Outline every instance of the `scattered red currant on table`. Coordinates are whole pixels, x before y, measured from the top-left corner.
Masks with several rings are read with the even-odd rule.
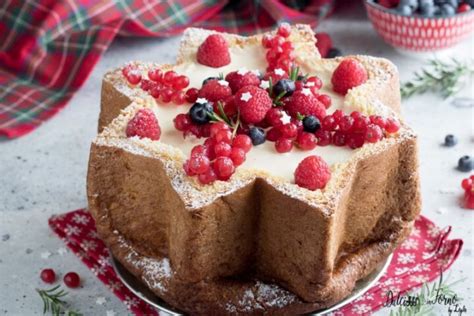
[[[79,275],[75,272],[69,272],[64,276],[63,280],[66,286],[70,288],[75,288],[79,287],[80,283],[80,279]]]
[[[464,192],[464,196],[463,200],[464,202],[464,206],[466,209],[470,209],[474,210],[474,175],[472,175],[468,178],[466,178],[462,180],[461,187],[463,188]]]
[[[47,268],[49,269],[43,269],[40,274],[41,279],[46,283],[54,283],[56,279],[56,276],[54,271],[55,270]]]

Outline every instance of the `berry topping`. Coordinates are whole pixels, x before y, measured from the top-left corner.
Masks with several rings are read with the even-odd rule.
[[[316,155],[312,155],[307,157],[301,161],[295,171],[295,183],[300,186],[306,188],[310,190],[323,189],[326,185],[330,179],[331,175],[330,168],[322,158]]]
[[[249,136],[242,134],[241,135],[237,135],[234,139],[232,145],[234,147],[242,149],[245,153],[249,152],[252,147],[252,140]]]
[[[396,133],[400,128],[400,123],[397,119],[393,118],[387,118],[385,122],[385,130],[389,133]]]
[[[311,150],[315,148],[317,144],[317,140],[316,136],[313,133],[303,132],[298,135],[298,136],[296,141],[299,148],[303,150]]]
[[[447,147],[452,147],[456,145],[458,141],[456,137],[454,135],[450,134],[445,136],[444,145]]]
[[[191,126],[192,122],[190,117],[189,114],[178,114],[173,121],[174,123],[175,128],[179,131],[185,131]]]
[[[266,91],[258,87],[254,86],[247,86],[240,89],[234,97],[234,101],[237,107],[240,111],[241,118],[244,122],[249,123],[258,123],[262,121],[265,117],[267,113],[272,107],[272,100]]]
[[[210,167],[210,163],[209,158],[203,155],[196,154],[192,156],[191,157],[188,163],[188,167],[190,171],[194,174],[201,174],[207,171]]]
[[[163,77],[163,73],[161,69],[155,68],[157,69],[152,69],[148,71],[148,75],[149,79],[155,82],[162,82]]]
[[[141,81],[142,77],[140,70],[135,66],[133,65],[127,65],[122,69],[122,73],[130,84],[135,85],[139,83]]]
[[[198,180],[199,180],[201,184],[209,184],[217,180],[217,177],[213,169],[211,168],[210,168],[205,172],[203,173],[198,175]]]
[[[213,34],[208,36],[204,42],[199,46],[197,54],[197,61],[201,64],[211,67],[216,68],[228,65],[231,61],[228,44],[222,35],[217,34]]]
[[[304,131],[308,132],[313,133],[317,131],[321,128],[321,123],[319,119],[314,116],[310,115],[304,118],[302,122],[303,122],[303,125]]]
[[[226,142],[222,141],[221,141],[214,146],[214,152],[216,157],[220,157],[223,156],[227,157],[230,156],[232,149],[231,145]]]
[[[320,32],[320,33],[315,34],[316,42],[316,46],[319,52],[322,57],[327,57],[328,53],[331,48],[333,44],[331,38],[328,34],[324,32]]]
[[[321,121],[326,115],[326,110],[324,105],[316,99],[313,95],[309,90],[304,89],[300,91],[295,91],[290,99],[286,104],[286,108],[290,115],[296,118],[298,114],[306,116],[311,115],[316,117]]]
[[[276,96],[283,95],[286,97],[291,96],[296,89],[294,81],[289,79],[281,79],[274,85],[273,90],[273,91]]]
[[[330,49],[325,57],[326,58],[336,58],[334,57],[342,56],[342,53],[340,49],[336,48],[334,48],[334,47]]]
[[[236,167],[241,165],[244,161],[245,163],[246,156],[246,152],[242,149],[238,147],[233,147],[231,150],[230,154],[229,156]]]
[[[254,86],[259,86],[260,84],[260,79],[254,72],[243,70],[238,70],[240,71],[235,71],[231,72],[226,75],[225,80],[228,82],[231,89],[233,93],[236,93],[237,91],[245,86],[251,85]]]
[[[77,288],[80,284],[80,278],[78,274],[74,272],[69,272],[64,276],[63,280],[66,286],[70,288]]]
[[[152,140],[159,140],[161,134],[161,130],[159,126],[157,118],[152,110],[147,108],[142,109],[138,110],[134,117],[128,122],[126,129],[126,137],[132,137],[137,136],[140,138],[148,138]]]
[[[289,36],[291,32],[291,28],[290,24],[286,23],[282,23],[278,28],[277,33],[279,36],[286,38],[289,37]]]
[[[461,185],[464,190],[464,207],[467,209],[473,209],[474,211],[474,175],[471,175],[469,178],[463,179]]]
[[[199,91],[197,88],[189,88],[186,92],[185,97],[186,95],[186,101],[189,103],[194,103],[198,97]]]
[[[211,104],[208,102],[201,100],[198,99],[198,101],[204,101],[202,102],[197,102],[191,107],[189,111],[189,115],[192,121],[196,124],[205,124],[209,122],[210,120],[210,116],[213,112],[213,108]]]
[[[293,147],[293,143],[291,139],[283,138],[279,138],[275,143],[275,148],[277,152],[282,153],[290,152],[291,151]]]
[[[383,132],[381,128],[377,125],[373,124],[369,124],[367,127],[365,137],[366,141],[370,143],[374,143],[380,140],[383,136]]]
[[[40,274],[40,278],[41,278],[43,282],[48,283],[54,283],[56,278],[56,277],[55,273],[53,269],[43,269]]]
[[[333,86],[333,90],[338,93],[344,95],[348,92],[347,91],[366,82],[368,78],[367,72],[363,65],[358,61],[354,59],[350,58],[346,58],[340,63],[333,73],[331,80]]]
[[[460,171],[465,172],[470,172],[474,167],[474,162],[472,158],[470,156],[466,155],[465,155],[458,160],[458,165],[457,169]]]
[[[221,84],[221,80],[211,79],[204,84],[200,90],[198,94],[198,98],[205,98],[211,102],[215,102],[224,100],[228,97],[232,95],[232,91],[230,87],[226,85]]]
[[[218,179],[224,181],[228,180],[235,170],[235,167],[233,162],[231,158],[225,157],[218,157],[213,163],[213,169],[216,174],[217,178]]]
[[[265,133],[263,129],[261,128],[256,127],[252,127],[249,131],[249,135],[252,141],[252,144],[255,146],[259,145],[265,142]]]

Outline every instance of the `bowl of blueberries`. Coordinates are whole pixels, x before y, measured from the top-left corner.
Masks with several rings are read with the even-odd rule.
[[[430,52],[442,50],[453,46],[469,36],[474,29],[474,0],[366,0],[365,3],[369,19],[380,36],[389,44],[395,47],[406,51],[425,52]]]

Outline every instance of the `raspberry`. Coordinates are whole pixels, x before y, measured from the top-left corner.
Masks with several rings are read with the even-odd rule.
[[[366,131],[365,138],[369,143],[375,143],[380,140],[383,136],[383,132],[381,128],[377,125],[373,124],[369,124]]]
[[[289,101],[286,105],[286,108],[291,116],[296,117],[298,113],[305,116],[312,115],[316,117],[320,120],[323,120],[326,115],[326,110],[324,105],[320,102],[307,90],[304,89],[300,91],[295,91]]]
[[[197,88],[189,88],[186,92],[186,101],[189,103],[194,103],[197,99],[199,91]]]
[[[213,182],[217,179],[217,177],[213,169],[211,168],[210,168],[205,172],[203,173],[198,175],[198,180],[199,180],[201,184],[209,184]]]
[[[237,107],[240,111],[240,114],[243,121],[247,123],[258,123],[264,119],[267,113],[272,107],[272,101],[267,92],[260,88],[253,86],[247,86],[240,89],[235,96],[234,101]]]
[[[400,128],[400,124],[398,120],[394,118],[388,118],[386,119],[385,130],[389,133],[396,133]]]
[[[280,109],[273,107],[275,108],[271,108],[267,113],[265,119],[266,120],[268,124],[275,127],[281,125],[282,123],[281,119],[283,115],[282,111]]]
[[[175,128],[179,131],[186,131],[192,124],[191,117],[190,119],[189,114],[183,114],[178,114],[173,121],[174,123]]]
[[[210,67],[217,68],[228,65],[231,61],[228,44],[222,35],[217,34],[213,34],[208,36],[204,42],[199,46],[197,54],[197,60],[199,63]]]
[[[145,108],[138,110],[134,117],[128,122],[126,129],[126,137],[132,137],[137,136],[140,138],[148,138],[152,140],[159,140],[161,134],[161,130],[157,119],[155,115],[152,110]]]
[[[333,86],[333,90],[338,93],[344,95],[346,94],[348,90],[360,85],[366,82],[368,75],[366,70],[362,64],[356,60],[351,58],[346,58],[341,62],[335,70],[332,75],[331,82]]]
[[[189,159],[188,166],[190,171],[194,174],[200,174],[206,172],[210,167],[210,163],[209,158],[203,155],[194,155]]]
[[[306,188],[310,190],[323,189],[331,178],[331,172],[329,167],[325,161],[321,157],[314,155],[307,157],[301,161],[295,171],[295,183],[300,186]]]
[[[218,142],[214,147],[214,152],[216,157],[227,157],[231,154],[232,148],[228,143],[224,142]]]
[[[229,85],[233,93],[235,93],[240,89],[245,86],[249,85],[258,86],[260,85],[260,80],[258,76],[254,73],[250,71],[247,71],[244,75],[243,73],[242,75],[240,71],[235,71],[228,73],[225,78],[226,81],[229,82]]]
[[[217,178],[218,179],[224,181],[228,180],[235,170],[235,167],[233,162],[230,158],[226,157],[218,157],[213,163],[213,169],[216,174]]]
[[[237,135],[234,139],[232,145],[234,148],[238,148],[242,149],[245,153],[249,152],[252,147],[252,142],[251,138],[247,135],[241,134],[242,135]]]
[[[229,156],[234,164],[236,166],[240,166],[244,161],[245,163],[246,155],[246,154],[244,150],[240,148],[236,147],[235,147],[231,149],[231,152]]]
[[[317,144],[317,140],[316,136],[313,133],[303,132],[298,135],[298,136],[296,141],[299,148],[303,149],[304,150],[311,150],[315,148]]]
[[[316,41],[317,39],[316,46],[319,52],[322,57],[326,57],[329,51],[333,46],[333,44],[331,38],[328,34],[324,32],[320,32],[315,35]]]
[[[211,102],[215,102],[223,100],[232,95],[232,91],[230,87],[224,84],[221,84],[218,79],[213,79],[208,81],[203,85],[198,94],[198,98],[204,98]]]

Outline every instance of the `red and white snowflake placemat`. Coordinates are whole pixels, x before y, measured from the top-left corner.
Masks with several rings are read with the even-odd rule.
[[[395,251],[390,265],[386,273],[375,286],[357,300],[333,313],[333,315],[367,315],[381,308],[385,301],[385,294],[390,290],[394,293],[404,293],[425,283],[436,279],[441,272],[449,268],[459,255],[463,244],[462,240],[457,239],[453,240],[448,239],[451,228],[440,229],[426,217],[421,216],[416,222],[414,230],[406,241]],[[65,243],[118,298],[123,301],[127,308],[137,315],[159,315],[155,309],[137,297],[126,288],[117,276],[111,265],[111,259],[108,251],[104,244],[98,237],[93,219],[87,210],[82,209],[63,214],[54,216],[49,219],[49,224],[52,229]]]

